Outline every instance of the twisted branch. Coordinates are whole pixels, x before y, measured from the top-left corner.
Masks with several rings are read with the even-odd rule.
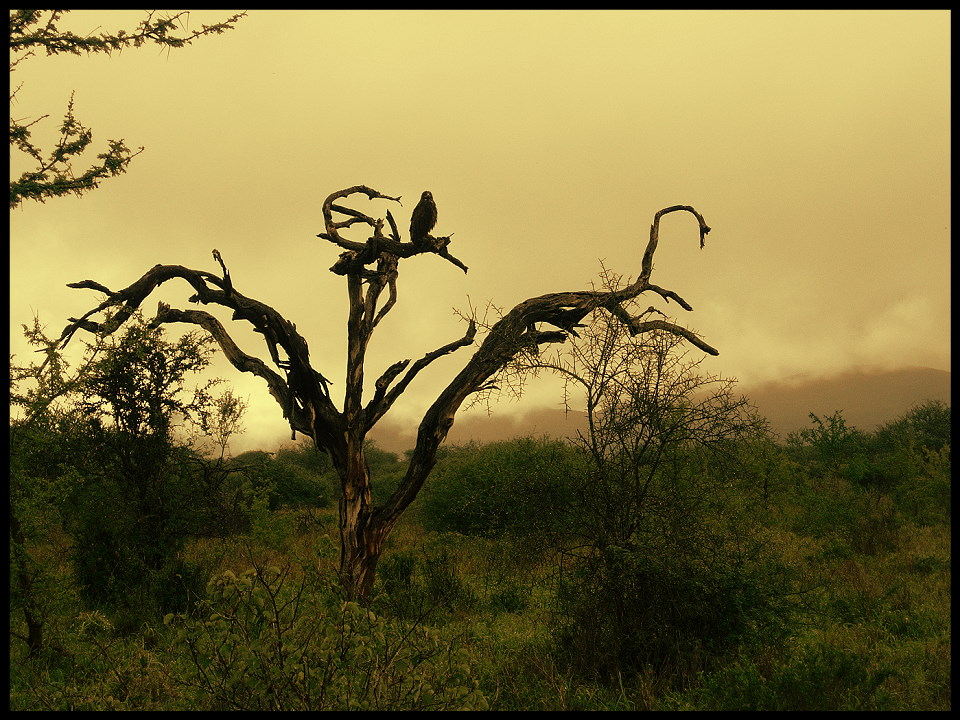
[[[334,193],[327,197],[323,205],[325,231],[316,236],[327,240],[346,250],[330,270],[336,274],[343,275],[361,271],[366,266],[377,262],[384,252],[399,258],[406,258],[428,252],[436,254],[467,272],[468,267],[448,251],[451,237],[427,237],[416,243],[402,241],[396,222],[390,211],[386,211],[386,219],[391,228],[391,236],[382,235],[384,219],[375,219],[355,209],[334,202],[351,194],[364,194],[370,199],[386,199],[400,203],[400,198],[383,195],[378,191],[363,185],[357,185]],[[370,226],[374,232],[373,236],[363,243],[344,238],[339,231],[359,223]],[[333,212],[348,216],[347,220],[335,222]]]
[[[175,309],[161,302],[152,323],[183,322],[200,326],[214,337],[232,364],[239,370],[257,375],[266,381],[270,393],[281,406],[293,429],[315,438],[319,446],[332,451],[339,451],[337,436],[338,414],[329,397],[328,380],[311,368],[307,343],[293,325],[270,306],[241,294],[234,289],[225,265],[217,252],[216,258],[224,273],[223,279],[209,272],[193,270],[179,265],[156,265],[127,288],[114,292],[91,280],[70,283],[68,287],[93,289],[108,293],[107,299],[79,318],[70,318],[58,342],[60,347],[66,346],[78,329],[105,335],[115,332],[157,287],[174,278],[184,279],[196,292],[188,300],[195,303],[219,305],[233,310],[232,319],[248,321],[263,338],[272,361],[286,375],[286,379],[272,370],[260,359],[243,353],[217,319],[204,311]],[[93,314],[110,309],[116,310],[104,323],[88,320]]]

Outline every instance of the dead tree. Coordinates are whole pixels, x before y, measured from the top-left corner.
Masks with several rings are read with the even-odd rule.
[[[418,493],[435,464],[438,449],[454,422],[455,414],[469,396],[489,388],[490,380],[522,353],[535,352],[542,344],[564,342],[593,311],[607,311],[624,323],[633,335],[658,328],[676,334],[713,356],[719,353],[689,330],[664,320],[630,316],[621,304],[648,290],[691,311],[691,306],[674,292],[650,283],[661,216],[685,210],[698,219],[701,249],[709,228],[695,208],[678,204],[656,212],[637,281],[616,291],[591,290],[548,294],[522,301],[493,325],[471,358],[424,413],[406,475],[382,506],[371,502],[371,480],[363,445],[365,436],[388,411],[417,375],[434,360],[474,343],[478,327],[472,318],[464,335],[416,360],[402,359],[390,366],[374,383],[372,396],[363,401],[364,355],[376,326],[396,303],[399,260],[425,253],[434,253],[466,272],[468,268],[449,252],[450,237],[427,236],[404,242],[389,209],[385,221],[338,203],[353,194],[399,202],[368,187],[354,186],[331,194],[322,205],[326,231],[317,235],[345,250],[330,270],[345,277],[349,296],[347,372],[341,410],[331,397],[330,384],[311,364],[306,340],[297,331],[295,325],[271,307],[238,292],[218,251],[213,251],[221,274],[174,265],[157,265],[128,287],[115,292],[89,279],[68,287],[95,289],[108,297],[80,318],[71,318],[59,340],[64,346],[79,328],[102,335],[116,331],[157,287],[177,277],[188,282],[194,291],[190,303],[230,308],[233,320],[249,322],[265,341],[270,362],[241,351],[218,318],[201,309],[175,309],[161,302],[152,323],[189,323],[202,327],[214,337],[235,369],[262,377],[294,431],[309,436],[319,450],[328,453],[342,483],[339,510],[341,545],[339,577],[347,598],[367,601],[372,590],[377,563],[389,532]],[[342,237],[341,231],[354,225],[367,226],[372,233],[364,243]],[[99,323],[90,317],[107,312]]]

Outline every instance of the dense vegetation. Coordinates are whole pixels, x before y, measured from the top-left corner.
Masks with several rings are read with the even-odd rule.
[[[194,335],[174,344],[141,323],[102,348],[73,376],[54,361],[43,372],[15,368],[13,404],[23,410],[11,424],[11,708],[16,709],[454,709],[947,710],[950,706],[950,407],[928,401],[870,433],[848,426],[838,411],[779,441],[722,386],[695,403],[635,405],[647,424],[609,425],[608,445],[537,438],[447,448],[411,510],[403,517],[378,568],[376,594],[368,608],[341,600],[337,582],[337,481],[326,457],[307,444],[231,457],[223,451],[242,409],[231,396],[187,392],[183,378],[206,363],[209,347]],[[407,459],[370,447],[367,456],[381,498],[403,473]]]

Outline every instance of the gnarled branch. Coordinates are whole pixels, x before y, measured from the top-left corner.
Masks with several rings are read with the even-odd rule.
[[[399,258],[405,258],[428,252],[436,254],[467,272],[467,266],[449,252],[450,236],[442,237],[428,236],[415,243],[402,241],[394,218],[388,209],[385,217],[391,228],[391,236],[385,236],[382,231],[384,220],[371,217],[357,210],[334,202],[352,194],[364,194],[370,199],[386,199],[400,203],[400,197],[393,197],[382,194],[378,191],[363,185],[358,185],[330,194],[323,204],[325,231],[316,235],[333,243],[346,250],[330,269],[334,274],[344,275],[359,271],[362,267],[378,261],[382,253],[388,253]],[[359,223],[371,226],[375,234],[365,242],[359,242],[342,237],[339,231]],[[335,221],[333,212],[348,216],[347,220]]]
[[[675,205],[661,210],[656,213],[651,227],[649,240],[642,259],[642,267],[638,282],[647,283],[652,273],[653,267],[653,257],[659,241],[659,226],[661,217],[666,214],[678,211],[687,211],[694,215],[698,222],[700,231],[700,249],[704,247],[706,235],[710,232],[711,228],[706,224],[701,214],[692,207],[684,205]]]
[[[311,367],[307,343],[292,324],[271,307],[236,291],[218,252],[216,257],[224,273],[223,279],[209,272],[193,270],[179,265],[156,265],[127,288],[110,293],[106,300],[79,318],[71,318],[58,341],[61,347],[67,344],[78,329],[100,334],[110,334],[118,329],[156,288],[171,279],[182,278],[196,291],[188,300],[198,303],[219,305],[233,310],[232,320],[246,320],[263,337],[272,362],[287,375],[285,380],[258,358],[243,353],[217,319],[207,312],[176,310],[162,302],[153,323],[184,322],[201,326],[217,340],[230,362],[239,370],[252,373],[266,380],[271,394],[280,404],[293,429],[315,438],[318,446],[333,452],[342,452],[342,439],[337,431],[339,416],[329,397],[328,381]],[[68,286],[105,291],[105,287],[93,281],[85,280]],[[116,311],[104,322],[96,322],[88,318],[110,308]]]

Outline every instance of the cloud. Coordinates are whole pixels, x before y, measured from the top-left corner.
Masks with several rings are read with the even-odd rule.
[[[945,307],[925,294],[895,300],[866,323],[856,343],[851,360],[863,364],[869,363],[885,367],[896,367],[904,365],[921,365],[941,368],[950,363],[949,340],[949,306]]]

